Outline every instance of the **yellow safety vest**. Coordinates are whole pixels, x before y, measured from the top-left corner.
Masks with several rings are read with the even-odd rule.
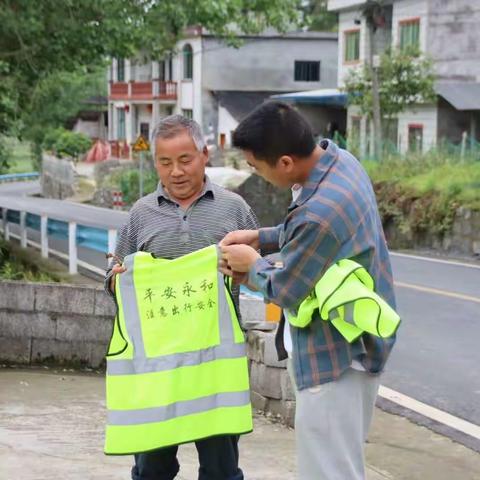
[[[239,324],[230,290],[217,270],[217,249],[214,245],[173,260],[158,259],[145,252],[138,252],[125,258],[126,272],[116,276],[116,296],[118,311],[107,355],[106,400],[108,410],[105,445],[105,454],[125,454],[138,453],[218,435],[248,433],[253,429],[245,340]]]
[[[349,259],[344,259],[332,265],[319,280],[311,293],[300,305],[296,315],[287,310],[287,317],[291,325],[300,328],[304,328],[311,322],[314,312],[318,310],[321,320],[330,321],[349,343],[353,342],[366,332],[382,338],[391,337],[397,330],[401,321],[399,315],[374,290],[374,280],[363,266]]]

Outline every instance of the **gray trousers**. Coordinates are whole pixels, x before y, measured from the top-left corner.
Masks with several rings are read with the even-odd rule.
[[[298,476],[299,480],[365,480],[364,443],[367,437],[371,421],[380,380],[379,376],[371,376],[365,372],[348,369],[338,380],[300,391],[295,390],[296,396],[296,411],[295,422]]]

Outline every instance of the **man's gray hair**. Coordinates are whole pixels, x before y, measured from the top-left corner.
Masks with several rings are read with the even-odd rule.
[[[206,146],[206,144],[199,124],[195,121],[178,114],[172,115],[163,118],[154,128],[151,137],[151,152],[154,159],[155,159],[156,141],[159,138],[172,138],[181,133],[186,131],[192,138],[198,151],[202,152]]]

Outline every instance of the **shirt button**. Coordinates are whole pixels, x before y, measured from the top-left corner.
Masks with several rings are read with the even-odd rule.
[[[187,216],[185,216],[187,215],[183,216],[183,220],[186,221],[187,220]]]

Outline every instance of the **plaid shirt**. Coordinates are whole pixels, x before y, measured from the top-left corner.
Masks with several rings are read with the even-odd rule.
[[[269,300],[283,308],[295,310],[308,295],[329,266],[341,259],[349,258],[363,265],[375,280],[376,291],[395,309],[393,282],[389,256],[371,182],[359,162],[350,154],[329,141],[323,141],[321,145],[326,151],[316,164],[296,201],[291,204],[284,223],[276,227],[260,229],[260,244],[263,254],[279,251],[283,267],[274,266],[265,258],[259,259],[249,272],[249,284],[261,292]],[[290,326],[293,346],[292,358],[297,386],[302,389],[335,380],[351,365],[352,359],[358,359],[369,373],[381,373],[396,338],[382,339],[366,334],[350,345],[331,324],[320,319],[317,313],[310,325],[302,329]]]

